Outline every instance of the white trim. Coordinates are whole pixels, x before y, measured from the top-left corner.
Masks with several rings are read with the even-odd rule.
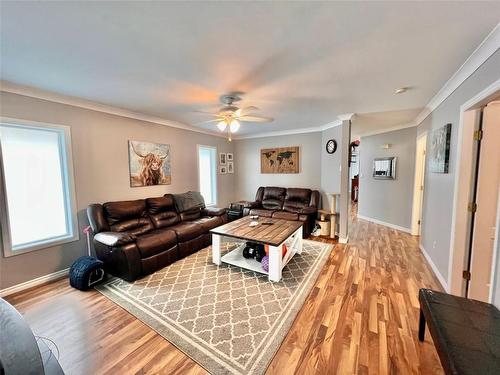
[[[489,303],[495,304],[498,308],[500,305],[500,301],[493,301],[496,293],[497,282],[497,278],[500,277],[500,263],[499,259],[500,253],[500,238],[499,240],[500,232],[500,186],[499,188],[496,223],[495,236],[493,248],[492,264],[490,284],[489,295]],[[497,262],[498,264],[498,270],[497,267]]]
[[[457,141],[456,148],[457,146],[456,160],[460,162],[461,158],[463,137],[463,132],[464,112],[471,109],[494,95],[500,91],[500,79],[497,80],[472,98],[460,106],[460,113],[457,136]],[[455,170],[454,183],[452,217],[450,239],[450,246],[449,255],[450,253],[448,268],[448,284],[452,289],[452,279],[454,255],[456,228],[456,222],[458,199],[458,194],[459,190],[458,187],[460,176],[460,167]]]
[[[358,218],[363,220],[372,222],[376,224],[383,225],[393,229],[408,233],[411,233],[411,229],[390,223],[386,222],[376,219],[358,214],[357,216]]]
[[[5,257],[15,256],[79,240],[79,233],[76,196],[74,173],[71,130],[70,126],[65,125],[25,120],[15,118],[0,116],[0,123],[41,129],[46,129],[59,131],[63,136],[64,145],[60,145],[62,153],[61,157],[61,166],[64,172],[62,174],[65,180],[64,186],[66,191],[65,197],[68,210],[65,210],[66,220],[71,222],[70,233],[66,235],[55,238],[49,238],[45,240],[35,242],[18,249],[12,250],[10,234],[10,227],[5,188],[0,188],[0,199],[5,202],[6,212],[0,214],[0,222],[3,236],[3,253]],[[3,178],[3,167],[2,160],[0,160],[0,184],[2,184]]]
[[[35,287],[67,276],[69,272],[69,268],[67,268],[62,270],[43,276],[21,283],[4,289],[0,290],[0,297],[3,297]]]
[[[302,128],[294,129],[279,131],[268,132],[253,134],[246,135],[242,135],[232,138],[236,140],[268,137],[281,136],[310,133],[321,132],[328,129],[342,125],[342,120],[336,120],[321,126],[316,127]]]
[[[339,237],[339,243],[343,244],[347,244],[349,240],[349,237],[348,236],[344,238],[343,237]]]
[[[420,224],[420,229],[422,223],[418,224],[418,221],[422,218],[423,200],[423,194],[422,192],[425,186],[425,167],[427,136],[427,130],[421,134],[417,136],[416,141],[415,169],[414,178],[414,185],[412,209],[411,235],[419,235],[419,226]],[[425,138],[424,153],[425,154],[419,155],[419,142],[421,142],[423,138]],[[421,189],[420,181],[422,180],[422,177],[424,177],[424,183]],[[421,167],[423,162],[423,168]],[[419,176],[420,180],[418,180]]]
[[[395,131],[409,128],[417,126],[417,124],[413,122],[409,123],[392,127],[391,128],[381,129],[370,132],[364,133],[360,133],[359,136],[361,138],[374,135],[382,134]]]
[[[429,102],[426,106],[417,116],[414,121],[417,126],[444,101],[469,77],[495,53],[500,47],[500,23],[495,26],[495,27],[473,52],[461,66],[442,87],[438,92]]]
[[[352,119],[355,114],[356,113],[346,113],[337,116],[340,121],[348,121]]]
[[[219,177],[218,170],[218,156],[219,154],[216,146],[207,145],[201,144],[197,144],[197,156],[196,154],[197,162],[197,171],[198,191],[202,192],[201,191],[200,180],[200,148],[211,149],[209,150],[215,151],[215,169],[212,173],[211,179],[215,186],[211,186],[214,188],[214,200],[211,204],[207,204],[207,207],[212,207],[217,206],[218,202],[218,175]]]
[[[212,132],[176,121],[168,120],[158,117],[144,114],[113,106],[99,103],[92,101],[79,98],[72,96],[60,94],[36,88],[20,85],[2,80],[0,82],[0,91],[21,95],[68,105],[100,112],[114,115],[138,120],[147,122],[181,129],[210,135],[225,138],[226,134],[218,132]]]
[[[449,294],[449,288],[447,283],[445,279],[437,267],[434,263],[429,255],[424,248],[422,244],[419,244],[419,248],[421,251],[424,257],[427,261],[436,277],[445,291]]]

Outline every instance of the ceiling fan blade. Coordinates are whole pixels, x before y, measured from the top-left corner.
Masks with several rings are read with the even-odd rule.
[[[218,118],[217,119],[209,120],[196,123],[195,125],[199,125],[211,123],[218,122],[222,121],[222,119]]]
[[[271,122],[275,120],[272,118],[256,116],[250,116],[244,115],[239,118],[239,120],[243,121],[252,122],[258,122],[262,123]]]
[[[216,112],[211,112],[205,111],[193,110],[195,111],[190,111],[194,113],[207,114],[213,116],[218,116],[220,115]]]
[[[244,113],[248,113],[250,112],[259,110],[259,108],[255,106],[248,106],[243,108],[240,110]]]

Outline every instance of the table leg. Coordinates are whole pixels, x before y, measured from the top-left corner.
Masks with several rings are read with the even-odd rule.
[[[221,264],[221,252],[220,248],[221,240],[221,236],[217,234],[212,234],[212,255],[213,263],[219,265]]]
[[[269,246],[269,273],[268,277],[270,281],[278,282],[281,280],[282,272],[282,246],[274,247],[276,246]]]
[[[422,342],[424,341],[425,333],[425,326],[426,324],[424,315],[421,309],[420,311],[419,327],[418,336],[419,340]]]
[[[298,237],[296,247],[297,245],[297,253],[300,254],[302,253],[303,245],[303,227],[301,226],[297,231],[297,233]]]

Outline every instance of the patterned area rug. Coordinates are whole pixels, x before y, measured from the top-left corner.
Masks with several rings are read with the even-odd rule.
[[[263,374],[270,363],[309,293],[333,246],[305,240],[302,254],[296,254],[283,270],[283,280],[278,283],[269,282],[266,275],[224,264],[218,267],[211,262],[211,248],[206,248],[151,275],[132,283],[115,278],[97,287],[99,291],[148,325],[206,369],[213,374]],[[222,245],[229,249],[235,247],[234,243]]]

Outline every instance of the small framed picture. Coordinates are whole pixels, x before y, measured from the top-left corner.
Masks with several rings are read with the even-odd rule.
[[[231,161],[233,161],[233,153],[227,153],[227,154],[226,158],[228,162]]]
[[[226,174],[227,172],[227,167],[225,166],[219,166],[219,174]]]
[[[226,153],[219,153],[219,164],[222,165],[226,165]]]
[[[232,174],[234,173],[234,165],[232,161],[228,161],[227,164],[227,173]]]

